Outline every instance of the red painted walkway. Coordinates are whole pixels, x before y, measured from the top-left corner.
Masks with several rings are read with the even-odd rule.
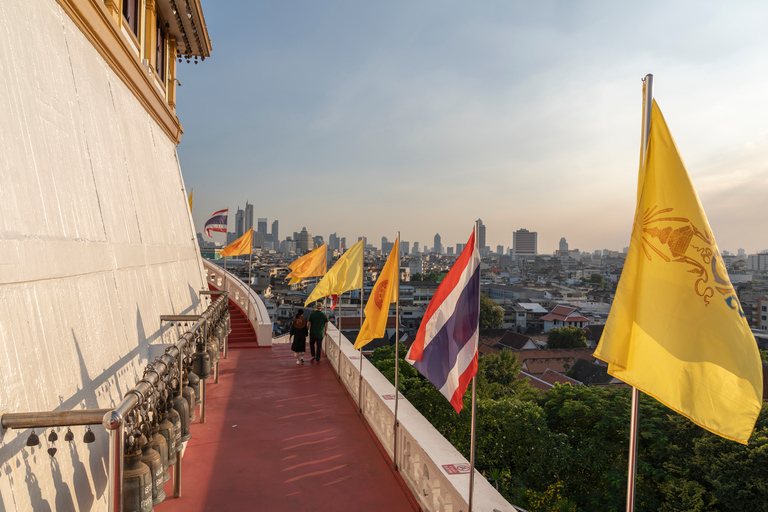
[[[288,345],[276,345],[271,348],[244,350],[230,349],[228,360],[220,359],[220,382],[214,385],[212,378],[207,381],[207,423],[192,423],[192,436],[182,463],[182,498],[172,499],[172,480],[166,483],[165,491],[169,498],[155,508],[156,512],[239,511],[379,511],[394,512],[418,510],[412,503],[412,496],[400,484],[391,467],[325,357],[319,365],[297,365]]]

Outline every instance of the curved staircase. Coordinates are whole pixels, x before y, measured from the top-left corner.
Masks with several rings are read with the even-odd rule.
[[[231,331],[228,338],[228,345],[229,349],[246,348],[258,348],[257,337],[252,325],[247,319],[245,313],[231,300],[229,300],[229,308],[231,327]]]

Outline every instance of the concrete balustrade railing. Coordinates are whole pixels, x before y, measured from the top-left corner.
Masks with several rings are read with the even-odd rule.
[[[348,392],[360,407],[362,395],[362,413],[381,444],[398,467],[400,474],[423,510],[431,512],[467,512],[469,496],[469,473],[450,474],[447,468],[461,470],[469,467],[469,462],[405,399],[400,397],[398,406],[397,451],[395,455],[394,386],[367,360],[362,360],[362,386],[359,386],[360,368],[360,354],[344,336],[339,337],[338,328],[329,325],[324,345],[328,359],[336,370]],[[522,510],[508,503],[492,485],[479,473],[475,472],[473,512],[515,512]]]
[[[219,290],[227,290],[229,294],[229,299],[235,303],[246,315],[256,333],[258,345],[266,347],[272,345],[272,322],[268,312],[263,302],[253,290],[239,278],[230,272],[220,267],[209,260],[203,259],[207,282]]]

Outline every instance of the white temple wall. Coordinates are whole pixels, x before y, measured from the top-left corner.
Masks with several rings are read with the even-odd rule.
[[[105,408],[116,405],[142,375],[145,364],[178,336],[178,329],[160,326],[159,315],[202,312],[206,304],[200,304],[197,292],[206,286],[174,144],[54,0],[0,0],[0,365],[0,413]],[[30,431],[0,431],[0,511],[59,510],[106,510],[107,438],[104,427],[96,426],[96,443],[83,444],[84,427],[74,427],[75,443],[64,442],[65,429],[57,429],[60,439],[53,445],[47,442],[48,431],[37,431],[42,445],[32,448],[24,446]],[[53,458],[45,451],[51,446],[58,448]]]

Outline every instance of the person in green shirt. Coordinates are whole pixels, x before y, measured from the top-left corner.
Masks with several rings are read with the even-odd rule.
[[[318,300],[315,304],[315,310],[310,315],[308,319],[310,343],[310,351],[313,363],[317,364],[320,362],[322,342],[325,337],[329,320],[327,316],[322,310],[322,302]]]

